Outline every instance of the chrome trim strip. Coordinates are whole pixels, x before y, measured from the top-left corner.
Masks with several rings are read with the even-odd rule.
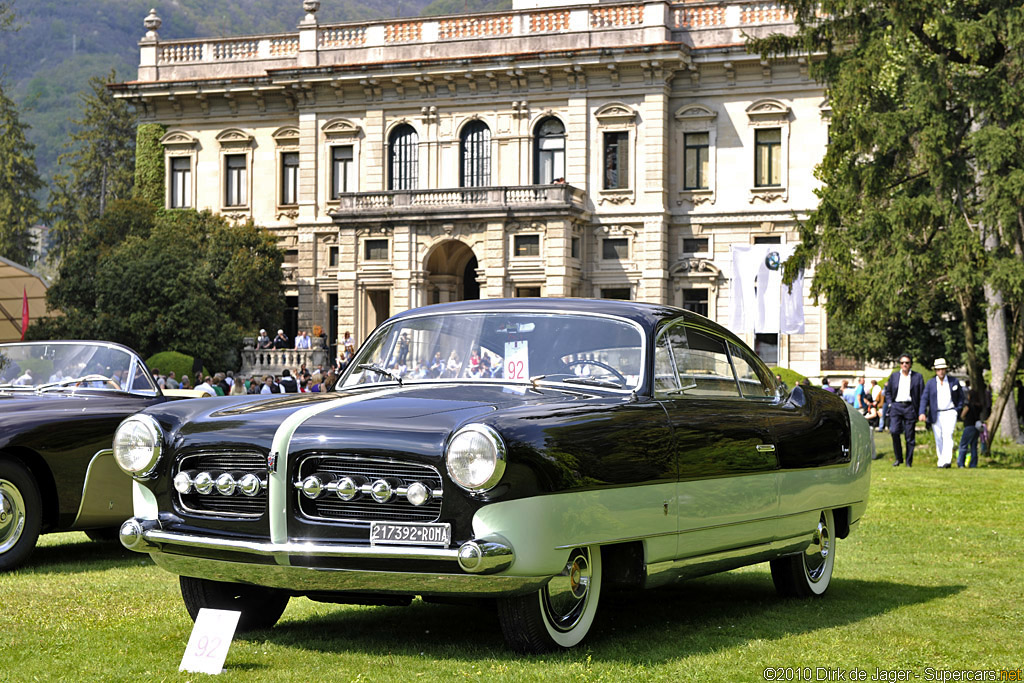
[[[763,517],[740,521],[673,531],[620,538],[591,540],[564,545],[555,546],[556,549],[562,550],[591,545],[603,545],[621,543],[675,535],[682,536],[690,533],[732,527],[754,523],[776,521],[820,511],[820,508],[811,508],[781,515]],[[837,503],[828,507],[833,510],[850,506],[863,502],[861,499],[857,501]]]
[[[141,551],[162,550],[167,546],[244,553],[267,558],[281,558],[296,555],[315,558],[361,558],[411,560],[437,560],[454,562],[456,569],[459,553],[458,549],[405,546],[362,546],[290,541],[283,543],[248,541],[233,539],[205,537],[158,529],[147,529],[142,534],[142,540],[151,547]]]
[[[755,446],[755,447],[758,452],[775,452],[776,448],[774,444],[759,444]]]
[[[298,593],[311,592],[372,592],[401,595],[456,595],[468,597],[484,597],[524,595],[536,592],[550,580],[549,576],[538,577],[502,576],[460,573],[454,574],[434,573],[385,572],[272,565],[257,565],[155,552],[150,555],[156,564],[164,569],[176,574],[217,580],[252,584],[282,589]]]
[[[291,414],[284,420],[274,435],[269,455],[277,460],[277,466],[271,469],[268,478],[268,505],[267,510],[270,527],[271,541],[276,544],[284,544],[288,541],[287,516],[288,495],[290,490],[287,457],[291,439],[299,427],[306,421],[322,413],[354,403],[400,392],[401,386],[391,389],[345,397],[306,407]],[[277,555],[278,561],[287,563],[288,557]]]
[[[664,585],[677,580],[697,577],[732,569],[758,562],[767,561],[786,555],[796,554],[803,551],[811,541],[813,534],[809,531],[806,535],[703,555],[649,564],[645,566],[644,588],[650,588]]]

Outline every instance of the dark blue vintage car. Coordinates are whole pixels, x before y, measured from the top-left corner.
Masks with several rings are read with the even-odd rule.
[[[603,591],[637,588],[768,561],[778,590],[785,595],[820,596],[832,580],[837,540],[848,535],[866,508],[872,446],[867,423],[838,397],[815,388],[784,390],[764,364],[735,336],[701,316],[662,305],[574,299],[473,300],[408,311],[386,321],[363,345],[335,392],[260,401],[224,399],[158,406],[123,422],[113,443],[119,464],[135,478],[135,516],[121,527],[122,542],[179,575],[185,605],[193,617],[204,607],[241,610],[241,628],[272,627],[293,595],[334,602],[394,604],[416,596],[493,598],[509,645],[524,652],[575,646],[588,633]]]
[[[126,416],[167,399],[154,382],[143,361],[132,350],[114,343],[90,341],[50,341],[0,344],[0,571],[10,570],[24,563],[34,549],[40,533],[81,530],[98,539],[116,539],[118,528],[132,509],[132,481],[116,466],[110,445],[115,429]]]

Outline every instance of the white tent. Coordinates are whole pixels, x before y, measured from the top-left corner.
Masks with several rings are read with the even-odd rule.
[[[29,327],[33,320],[50,316],[46,308],[45,296],[48,286],[44,277],[21,265],[0,256],[0,342],[20,341],[22,334],[23,297],[27,296],[29,311]]]

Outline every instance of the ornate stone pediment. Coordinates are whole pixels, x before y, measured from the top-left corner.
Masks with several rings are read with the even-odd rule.
[[[284,126],[273,132],[272,137],[279,146],[291,146],[298,145],[300,136],[299,128],[293,126]]]
[[[746,108],[746,112],[751,123],[758,124],[780,124],[788,122],[791,114],[791,109],[780,101],[771,99],[762,99],[753,103]]]
[[[161,138],[160,143],[165,147],[181,149],[188,148],[195,148],[198,144],[198,140],[184,131],[176,130],[172,130],[167,133]]]
[[[355,137],[361,134],[361,128],[351,121],[343,118],[335,118],[324,123],[321,129],[326,138],[330,140]]]
[[[250,147],[254,138],[240,129],[235,128],[222,131],[215,137],[222,147]]]
[[[691,124],[697,129],[703,129],[711,126],[717,117],[717,112],[701,105],[686,105],[675,112],[675,119],[683,124],[687,127]]]
[[[710,260],[701,258],[685,258],[678,261],[670,268],[669,273],[670,277],[689,276],[720,277],[722,273],[720,269]]]
[[[602,106],[595,112],[595,116],[601,125],[610,126],[635,124],[637,113],[633,108],[623,103],[613,102]]]

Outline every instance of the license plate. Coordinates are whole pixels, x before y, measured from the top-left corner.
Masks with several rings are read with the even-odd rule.
[[[451,542],[451,528],[449,523],[405,523],[371,522],[370,533],[370,545],[388,544],[411,545],[449,546]]]

